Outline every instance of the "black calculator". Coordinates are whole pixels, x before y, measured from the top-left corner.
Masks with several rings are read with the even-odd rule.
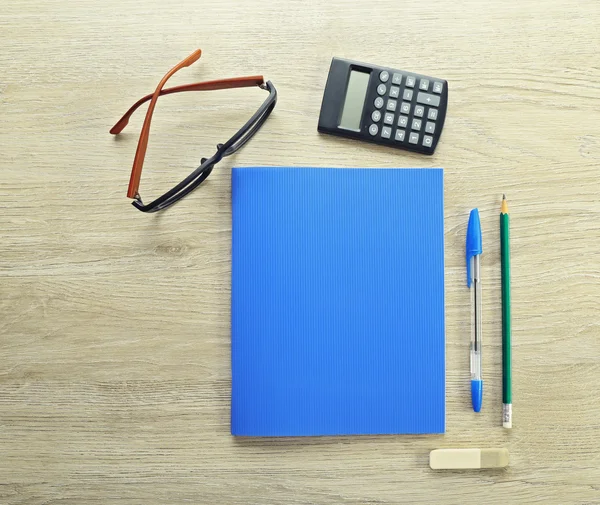
[[[448,97],[448,84],[446,80],[411,72],[372,65],[333,57],[322,102],[317,131],[376,143],[426,154],[433,154],[439,140],[444,124],[446,114]]]

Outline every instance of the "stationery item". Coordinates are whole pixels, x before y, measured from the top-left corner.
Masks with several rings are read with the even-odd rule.
[[[510,280],[510,256],[509,233],[509,220],[508,207],[506,196],[503,194],[500,216],[501,267],[502,307],[502,357],[503,385],[502,391],[503,397],[503,427],[508,429],[512,428],[512,406],[511,363],[511,323]]]
[[[481,408],[483,391],[482,368],[482,319],[480,257],[482,250],[482,242],[480,222],[478,209],[473,209],[470,214],[467,232],[466,243],[467,284],[470,288],[472,309],[471,320],[470,366],[471,378],[471,387],[472,405],[475,412],[479,412]]]
[[[439,169],[358,169],[257,167],[232,169],[232,388],[231,433],[238,436],[298,436],[362,434],[443,433],[445,428],[445,372],[443,170]]]
[[[210,174],[217,163],[224,157],[232,155],[254,136],[268,117],[276,104],[277,96],[276,90],[270,81],[265,81],[261,75],[223,79],[164,88],[168,79],[178,71],[195,63],[202,56],[199,48],[174,67],[163,77],[153,94],[148,94],[135,103],[110,130],[110,134],[119,134],[128,124],[130,116],[145,102],[150,101],[142,128],[134,160],[128,189],[127,197],[134,199],[132,203],[136,208],[144,212],[155,212],[166,208],[178,201],[199,186]],[[223,144],[217,144],[217,149],[215,154],[208,158],[202,158],[200,166],[187,177],[173,188],[148,204],[143,203],[139,193],[139,187],[142,169],[148,142],[152,117],[157,100],[159,96],[187,91],[202,91],[228,89],[242,87],[258,87],[268,92],[269,96],[242,128]]]
[[[430,467],[433,469],[471,469],[502,468],[508,466],[509,462],[509,451],[505,448],[480,449],[474,448],[468,449],[437,449],[430,452]]]
[[[443,129],[446,114],[448,97],[448,84],[446,80],[410,72],[337,58],[333,58],[330,68],[319,117],[318,130],[322,132],[385,145],[426,154],[433,154]]]

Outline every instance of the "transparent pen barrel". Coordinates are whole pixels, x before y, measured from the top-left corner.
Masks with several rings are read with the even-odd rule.
[[[470,364],[471,376],[471,380],[482,380],[481,367],[481,351],[475,351],[471,348]]]
[[[471,380],[482,380],[482,349],[481,345],[482,329],[482,304],[481,287],[480,264],[480,255],[470,258],[471,264],[472,279],[471,288],[471,332],[470,355],[470,364]]]

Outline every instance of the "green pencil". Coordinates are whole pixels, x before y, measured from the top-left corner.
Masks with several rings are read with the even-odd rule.
[[[503,428],[512,428],[512,397],[511,374],[511,324],[510,291],[510,256],[509,233],[509,220],[508,207],[506,196],[503,194],[500,217],[501,266],[502,309],[502,359],[503,381]]]

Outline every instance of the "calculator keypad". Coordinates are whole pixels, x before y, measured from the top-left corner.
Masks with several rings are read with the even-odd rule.
[[[417,150],[421,152],[432,152],[443,125],[446,106],[444,92],[445,81],[428,78],[415,74],[382,70],[376,76],[376,88],[377,96],[374,102],[375,109],[381,109],[385,108],[385,112],[375,110],[371,116],[373,123],[369,127],[369,132],[372,137],[385,139],[413,150]],[[376,123],[383,119],[383,124],[381,129]],[[441,118],[442,125],[438,127],[438,118]],[[440,116],[440,105],[443,109],[443,115]],[[390,86],[385,85],[389,80]]]

